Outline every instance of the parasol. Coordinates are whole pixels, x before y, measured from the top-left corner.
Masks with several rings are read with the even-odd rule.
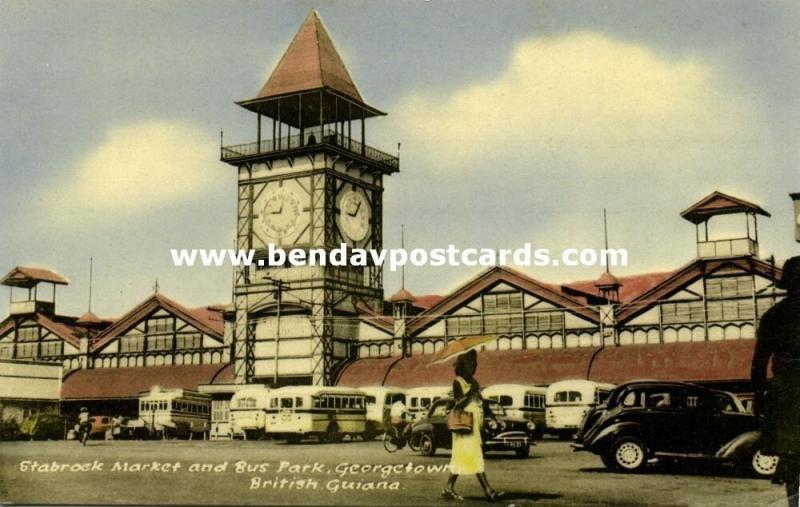
[[[450,342],[442,349],[433,356],[430,364],[441,364],[451,359],[483,345],[496,339],[496,336],[481,335],[476,336],[471,336],[456,340]]]

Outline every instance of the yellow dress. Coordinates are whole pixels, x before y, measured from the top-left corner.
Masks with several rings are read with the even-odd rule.
[[[483,420],[483,409],[481,403],[473,399],[463,410],[473,414],[473,428],[471,433],[466,434],[452,433],[452,450],[450,464],[450,473],[457,475],[468,475],[484,473],[484,461],[482,447],[481,429]],[[467,395],[471,386],[464,379],[457,377],[459,383],[465,396]]]

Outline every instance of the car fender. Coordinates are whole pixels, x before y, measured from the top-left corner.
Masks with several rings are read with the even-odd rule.
[[[426,432],[433,433],[433,424],[427,421],[423,421],[417,423],[413,425],[411,430],[414,434]]]
[[[729,441],[719,449],[715,455],[715,457],[729,459],[733,457],[742,457],[746,456],[758,445],[761,438],[761,432],[757,430],[753,430],[741,434]]]
[[[641,437],[644,432],[644,428],[640,423],[629,421],[624,421],[611,424],[599,432],[592,440],[588,446],[591,450],[598,450],[617,438],[621,436],[625,436],[632,435]]]

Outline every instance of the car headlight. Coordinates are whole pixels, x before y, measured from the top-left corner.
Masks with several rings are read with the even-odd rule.
[[[493,420],[489,420],[488,423],[488,427],[493,430],[496,430],[498,426],[498,424]]]
[[[528,421],[526,425],[528,430],[530,431],[534,431],[536,428],[536,424],[532,421]]]

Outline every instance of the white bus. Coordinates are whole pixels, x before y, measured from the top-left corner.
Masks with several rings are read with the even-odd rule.
[[[517,384],[497,384],[483,388],[482,395],[485,399],[492,399],[504,407],[507,416],[530,421],[536,424],[535,434],[538,438],[544,433],[546,425],[546,388],[541,386]]]
[[[376,386],[372,387],[362,387],[361,390],[367,394],[366,404],[367,430],[365,435],[365,439],[371,439],[378,434],[385,431],[389,420],[390,409],[392,404],[399,399],[405,404],[408,410],[405,391],[399,388],[383,386]]]
[[[452,389],[448,386],[434,386],[430,387],[419,387],[406,390],[406,408],[414,421],[418,420],[425,416],[430,406],[437,400],[444,397],[452,396]]]
[[[306,386],[288,386],[270,391],[267,413],[266,433],[270,438],[285,439],[290,443],[295,443],[305,438],[316,437],[323,441],[338,442],[344,437],[364,436],[367,429],[366,420],[366,395],[362,390],[340,387]]]
[[[571,438],[578,429],[589,408],[603,403],[610,392],[615,386],[611,384],[597,383],[592,381],[579,379],[556,382],[547,387],[546,394],[546,423],[547,431],[555,434],[565,439]]]
[[[156,386],[140,395],[139,404],[139,417],[152,436],[158,438],[191,438],[195,436],[205,436],[209,428],[211,400],[210,396],[193,391],[177,388],[169,389]]]
[[[263,385],[249,385],[234,393],[231,399],[229,418],[232,436],[247,439],[259,439],[265,435],[270,389]]]

